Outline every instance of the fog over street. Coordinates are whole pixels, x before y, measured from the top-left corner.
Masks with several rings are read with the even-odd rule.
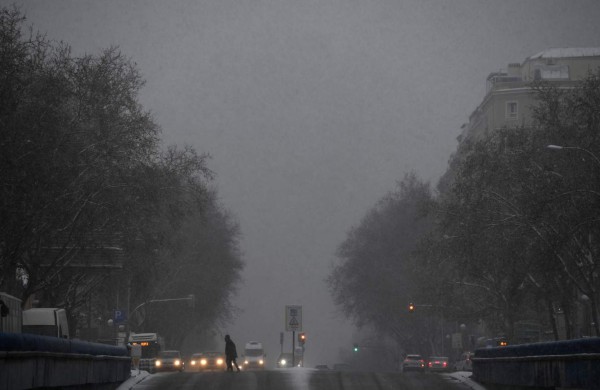
[[[456,147],[461,128],[486,93],[485,77],[491,72],[551,47],[600,47],[600,3],[595,0],[480,0],[378,0],[374,1],[316,0],[179,0],[175,1],[69,0],[23,0],[15,1],[35,29],[71,45],[75,54],[91,53],[115,45],[136,64],[146,81],[139,100],[162,128],[163,145],[189,145],[212,156],[207,164],[216,176],[214,185],[224,206],[240,224],[242,257],[245,262],[243,278],[233,302],[238,310],[231,323],[217,330],[217,348],[222,348],[222,336],[229,333],[240,351],[249,340],[262,341],[272,362],[279,354],[286,305],[302,305],[303,331],[307,334],[305,366],[338,363],[341,354],[351,353],[355,327],[333,304],[325,280],[336,261],[335,252],[351,227],[359,224],[364,214],[411,170],[435,186]],[[291,349],[291,333],[285,333],[285,349]],[[14,3],[1,0],[3,6]]]

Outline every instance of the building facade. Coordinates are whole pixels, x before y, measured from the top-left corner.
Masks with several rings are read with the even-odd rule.
[[[459,137],[459,142],[469,139],[477,139],[488,132],[505,127],[527,126],[531,124],[532,116],[532,108],[536,103],[534,91],[531,84],[536,81],[547,81],[560,88],[568,88],[587,77],[590,72],[595,72],[600,66],[600,47],[594,48],[556,48],[543,51],[527,58],[521,63],[510,63],[506,71],[490,73],[486,80],[486,94],[483,100],[470,116],[468,123],[464,125],[462,133]]]

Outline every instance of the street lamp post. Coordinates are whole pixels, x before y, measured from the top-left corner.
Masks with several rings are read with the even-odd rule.
[[[411,302],[409,305],[409,312],[412,313],[414,312],[416,307],[421,307],[434,308],[439,309],[440,320],[441,340],[441,353],[443,356],[444,352],[445,332],[444,329],[444,316],[443,309],[446,307],[441,305],[425,304],[415,304]]]
[[[181,301],[185,300],[189,302],[190,307],[193,308],[195,304],[195,295],[190,293],[187,297],[181,298],[159,299],[150,300],[142,303],[136,307],[128,314],[127,319],[127,324],[126,337],[124,342],[126,346],[129,342],[129,340],[131,329],[129,323],[132,314],[133,314],[142,307],[150,303],[166,302],[175,301]]]
[[[598,310],[594,296],[590,297],[584,295],[581,297],[585,296],[589,302],[591,314],[590,333],[593,329],[595,331],[596,335],[600,335],[600,328],[598,322]],[[585,153],[591,157],[595,163],[600,169],[600,160],[597,155],[588,149],[577,146],[565,146],[550,144],[545,147],[551,150],[576,150]],[[597,195],[598,195],[598,192],[594,191],[588,191]],[[586,299],[582,299],[582,301],[587,302]]]
[[[583,152],[587,154],[593,158],[596,164],[600,167],[600,159],[592,152],[587,149],[581,147],[573,146],[563,146],[551,144],[550,144],[545,147],[551,150],[578,150]]]

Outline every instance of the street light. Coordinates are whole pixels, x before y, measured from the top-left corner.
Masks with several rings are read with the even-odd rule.
[[[554,150],[565,150],[563,149],[569,150],[567,149],[575,150],[579,150],[584,152],[591,156],[600,167],[600,159],[592,152],[587,149],[581,147],[573,146],[563,146],[551,144],[550,144],[546,146],[547,149]]]
[[[588,334],[585,336],[592,336],[594,327],[594,322],[592,318],[592,305],[591,300],[588,295],[582,293],[579,299],[582,302],[584,307],[583,320],[585,326],[584,331]]]
[[[159,299],[155,299],[146,301],[140,304],[130,312],[128,314],[127,319],[126,334],[124,342],[126,346],[129,342],[129,339],[131,331],[131,326],[130,328],[129,322],[132,316],[137,310],[146,305],[152,303],[166,302],[177,301],[188,301],[188,306],[194,309],[195,303],[195,294],[190,294],[186,297],[181,298]],[[142,322],[146,319],[144,318]]]
[[[581,147],[575,146],[563,146],[551,144],[545,147],[551,150],[559,150],[568,149],[581,151],[589,155],[600,168],[600,159],[594,153],[587,149]],[[600,329],[594,321],[593,319],[597,316],[597,307],[594,305],[590,305],[590,315],[592,318],[590,325],[590,336],[593,330],[595,330],[596,334],[600,336]],[[587,295],[583,294],[580,298],[583,303],[587,306],[586,302],[590,299]],[[598,191],[588,190],[587,192],[597,195],[599,195]]]

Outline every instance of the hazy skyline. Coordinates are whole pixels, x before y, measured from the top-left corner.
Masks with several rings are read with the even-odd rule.
[[[113,44],[136,63],[147,82],[141,94],[141,102],[163,129],[164,144],[192,145],[196,150],[213,155],[208,165],[217,175],[215,183],[224,206],[236,216],[242,231],[241,248],[246,267],[235,304],[242,312],[227,329],[241,350],[246,340],[264,341],[272,361],[279,352],[279,333],[284,327],[284,305],[302,305],[308,364],[335,363],[339,348],[352,348],[351,324],[336,312],[324,282],[347,231],[411,169],[435,186],[457,144],[460,128],[485,95],[485,76],[550,47],[600,47],[600,3],[596,0],[483,0],[383,0],[379,1],[305,0],[194,0],[179,1],[141,0],[38,0],[16,2],[36,29],[46,33],[49,38],[71,44],[75,54],[96,53]],[[286,348],[292,343],[286,335]]]

